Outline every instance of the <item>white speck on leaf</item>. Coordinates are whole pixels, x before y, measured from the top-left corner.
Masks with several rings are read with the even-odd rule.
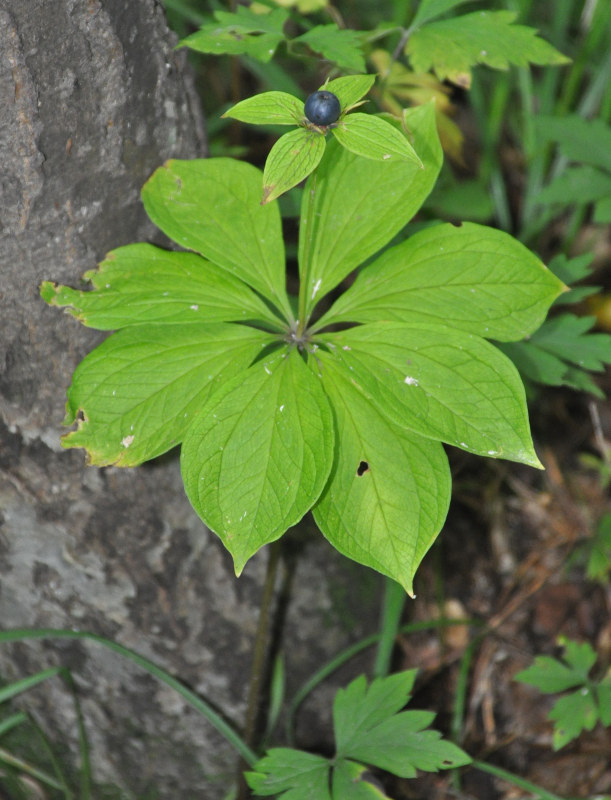
[[[466,449],[467,445],[467,444],[463,442],[461,442],[459,443],[461,447],[465,447]]]
[[[129,435],[129,436],[124,437],[121,442],[121,444],[124,448],[128,448],[132,443],[133,442],[135,437],[133,435]]]
[[[283,403],[279,408],[279,411],[282,412],[285,406],[284,405]]]
[[[311,299],[314,300],[315,296],[319,290],[321,285],[321,279],[319,278],[316,282],[313,288],[312,292]]]
[[[197,304],[194,304],[190,306],[190,309],[196,311],[200,308],[199,307]]]
[[[487,55],[487,51],[485,50],[481,50],[480,54],[483,58],[484,57]]]
[[[387,160],[387,159],[391,158],[391,154],[384,154],[383,156],[383,160]]]
[[[415,378],[410,376],[406,376],[404,380],[404,383],[408,385],[418,386],[418,380]]]
[[[351,349],[351,347],[350,347],[346,345],[341,348],[345,351],[350,351]]]
[[[273,374],[272,373],[266,364],[265,366],[264,364],[264,369],[267,374],[269,375]]]
[[[491,456],[495,456],[497,455],[497,451],[493,450],[489,450],[488,452],[487,450],[487,454]]]

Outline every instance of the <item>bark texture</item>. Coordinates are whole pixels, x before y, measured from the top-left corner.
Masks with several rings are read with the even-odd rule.
[[[141,208],[139,190],[152,171],[167,158],[204,155],[203,124],[183,54],[176,52],[159,3],[151,0],[0,0],[0,459],[0,627],[78,628],[100,634],[137,649],[211,699],[238,727],[243,714],[265,555],[256,558],[237,582],[228,557],[193,514],[184,496],[176,459],[172,455],[135,470],[86,468],[82,454],[59,446],[66,388],[76,364],[102,337],[41,302],[37,290],[43,278],[74,285],[110,249],[133,241],[154,240],[157,234]],[[45,641],[0,647],[0,676],[11,681],[57,663],[71,668],[79,689],[98,782],[124,787],[132,797],[212,799],[224,796],[235,764],[235,754],[208,724],[183,705],[179,697],[110,651],[77,642]],[[286,625],[289,675],[293,684],[346,642],[363,633],[367,624],[361,614],[349,614],[367,585],[368,573],[358,572],[354,590],[341,562],[323,542],[312,544],[308,532],[292,539],[306,553],[299,563]],[[73,704],[60,683],[53,680],[23,699],[48,729],[54,730],[75,749],[76,729]],[[319,742],[318,723],[328,709],[331,688],[305,714],[304,742]]]

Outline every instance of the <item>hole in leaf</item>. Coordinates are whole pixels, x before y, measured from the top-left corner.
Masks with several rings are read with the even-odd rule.
[[[364,461],[360,461],[360,462],[357,469],[357,474],[359,477],[366,473],[369,470],[369,466],[368,462]]]

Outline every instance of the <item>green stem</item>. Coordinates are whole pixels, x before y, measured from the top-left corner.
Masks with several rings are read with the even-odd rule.
[[[483,635],[479,635],[468,646],[465,650],[461,660],[459,672],[457,680],[456,691],[451,726],[451,739],[458,745],[462,744],[463,734],[463,725],[465,712],[469,673],[474,653],[476,649],[482,641]]]
[[[474,653],[481,642],[485,634],[483,633],[475,637],[465,650],[461,659],[456,688],[451,724],[451,730],[450,737],[453,742],[460,746],[463,739],[463,727],[466,704],[466,699],[468,687],[468,680]],[[461,792],[461,772],[457,769],[453,770],[451,779],[453,788],[457,792]]]
[[[474,768],[500,778],[509,782],[521,789],[535,795],[542,800],[565,800],[565,799],[540,787],[535,784],[499,767],[480,761],[473,761],[470,766]]]
[[[32,777],[50,787],[58,790],[64,792],[65,796],[69,798],[73,797],[68,788],[57,781],[50,775],[22,760],[16,757],[6,750],[0,747],[0,762]]]
[[[280,553],[280,541],[271,544],[255,641],[249,689],[248,702],[244,728],[244,738],[247,745],[252,748],[255,739],[257,719],[260,705],[260,698],[267,660],[267,646],[270,611],[273,598],[276,576]]]
[[[390,670],[392,656],[407,595],[404,589],[392,579],[386,578],[381,618],[381,632],[372,674],[375,678],[387,676]]]
[[[402,31],[400,39],[391,55],[391,59],[388,68],[382,77],[383,81],[387,78],[393,64],[397,61],[406,45],[409,38],[412,32],[412,28],[407,28]]]
[[[269,556],[254,647],[244,728],[244,739],[247,746],[253,748],[256,736],[262,688],[264,680],[267,660],[270,610],[273,598],[281,545],[279,539],[271,544],[269,551]],[[250,764],[242,757],[239,767],[237,800],[245,800],[248,796],[248,787],[243,776],[244,768]]]

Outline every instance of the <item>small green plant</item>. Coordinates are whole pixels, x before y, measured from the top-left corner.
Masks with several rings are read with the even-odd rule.
[[[540,145],[544,147],[551,142],[556,143],[562,163],[557,163],[551,172],[550,181],[538,195],[537,202],[542,205],[561,209],[579,204],[593,204],[593,219],[595,223],[607,224],[611,222],[611,127],[601,119],[586,119],[576,114],[565,116],[538,116],[534,123]]]
[[[608,584],[611,571],[611,513],[606,513],[601,517],[591,538],[575,551],[573,562],[585,566],[585,572],[587,579],[604,585]]]
[[[62,440],[65,447],[85,447],[92,464],[134,466],[182,443],[181,466],[187,494],[197,513],[232,553],[237,575],[258,548],[277,539],[311,509],[322,533],[342,553],[393,578],[412,594],[415,570],[444,524],[452,482],[442,442],[477,454],[540,466],[530,436],[524,390],[516,367],[487,338],[508,342],[533,333],[564,286],[532,253],[505,233],[474,224],[433,226],[379,254],[417,211],[435,184],[442,158],[432,105],[406,110],[403,123],[390,130],[409,141],[420,161],[363,159],[331,140],[304,190],[298,252],[300,283],[298,298],[287,296],[280,215],[275,201],[261,206],[262,174],[250,165],[227,159],[172,161],[157,171],[142,190],[145,209],[162,231],[189,252],[170,252],[142,243],[113,251],[96,271],[86,274],[95,291],[78,291],[46,282],[41,296],[93,328],[118,330],[80,364],[69,390],[65,423],[79,426]],[[369,258],[353,285],[319,317],[318,303]]]
[[[588,643],[580,643],[561,637],[559,641],[565,651],[562,660],[547,656],[537,656],[534,664],[516,675],[515,680],[534,686],[544,693],[553,694],[571,689],[576,691],[559,698],[547,717],[554,722],[553,747],[558,750],[579,736],[583,730],[592,730],[599,720],[604,726],[611,726],[611,669],[598,681],[592,680],[589,675],[597,659],[596,653]]]
[[[360,676],[336,694],[333,706],[333,718],[336,752],[332,759],[289,748],[273,748],[256,764],[253,771],[245,774],[248,784],[257,796],[277,795],[288,800],[346,800],[382,797],[372,780],[367,766],[377,767],[404,778],[416,777],[416,770],[431,771],[454,768],[470,763],[470,758],[455,745],[442,739],[436,731],[427,729],[435,715],[426,711],[401,711],[409,701],[417,670],[410,670],[375,680],[368,686],[364,676]]]
[[[398,159],[415,163],[423,169],[423,164],[405,135],[389,122],[371,114],[353,113],[346,119],[347,114],[364,103],[361,99],[371,88],[375,80],[374,75],[353,75],[327,82],[307,98],[305,106],[301,100],[284,92],[267,92],[241,101],[223,115],[252,124],[298,125],[297,130],[281,136],[270,151],[264,170],[262,203],[270,202],[308,177],[318,165],[325,151],[326,135],[330,131],[336,141],[350,152],[373,160],[393,162]],[[318,111],[312,103],[319,102],[320,95],[328,96],[327,103],[332,97],[334,114],[327,119],[318,113],[308,112],[308,105]]]
[[[275,0],[239,5],[235,12],[217,11],[201,26],[200,30],[182,39],[180,44],[205,54],[248,56],[265,63],[273,58],[280,44],[284,43],[289,53],[299,57],[316,54],[343,71],[363,72],[372,44],[388,38],[394,50],[393,61],[402,56],[410,63],[414,74],[422,75],[430,71],[441,81],[447,80],[464,87],[470,86],[472,67],[482,64],[495,69],[506,70],[510,64],[524,66],[531,64],[564,64],[569,60],[539,36],[534,28],[515,24],[517,14],[512,11],[479,10],[456,17],[442,18],[466,0],[422,0],[413,12],[402,3],[397,3],[392,20],[381,22],[373,30],[357,31],[342,27],[336,22],[317,26],[279,6],[297,5]],[[284,30],[289,17],[294,25],[307,28],[306,32],[293,37]],[[303,13],[321,11],[328,3],[316,2],[298,8]]]
[[[243,68],[257,79],[263,89],[272,86],[294,93],[296,89],[289,61],[297,62],[303,79],[315,81],[321,58],[333,76],[338,71],[363,73],[367,64],[378,72],[379,80],[374,96],[380,108],[400,118],[405,106],[417,106],[435,100],[437,126],[444,151],[453,161],[463,164],[462,148],[464,137],[459,127],[452,119],[455,108],[449,97],[452,83],[464,89],[470,89],[474,67],[481,65],[506,72],[511,65],[524,66],[531,64],[565,65],[569,60],[538,35],[535,28],[516,24],[516,12],[481,10],[455,16],[457,7],[465,0],[424,0],[418,4],[393,1],[382,23],[365,3],[359,9],[350,8],[352,18],[356,10],[365,30],[352,30],[343,19],[341,4],[333,5],[326,0],[265,0],[242,4],[233,11],[215,11],[208,15],[180,0],[165,0],[166,6],[181,18],[177,29],[182,37],[180,44],[197,53],[213,56],[229,55],[239,59]],[[201,26],[199,30],[184,37],[186,21]],[[464,192],[460,194],[461,209],[465,209]],[[233,71],[231,84],[235,93],[236,81]]]
[[[573,313],[564,311],[545,320],[538,330],[524,341],[500,344],[501,350],[513,360],[524,380],[535,384],[555,386],[563,385],[604,398],[604,394],[591,377],[591,372],[603,372],[605,364],[611,363],[611,335],[601,332],[591,332],[597,320],[592,316],[578,316]],[[549,269],[571,288],[557,298],[554,305],[559,308],[578,303],[600,290],[595,286],[576,286],[572,285],[588,276],[593,255],[586,254],[568,259],[564,254],[559,254],[549,264]]]
[[[78,727],[81,761],[79,780],[81,797],[85,800],[90,797],[91,779],[88,747],[79,700],[75,692],[71,674],[68,669],[61,667],[52,667],[0,687],[0,785],[8,789],[15,800],[30,800],[34,797],[39,797],[47,791],[55,791],[66,800],[70,800],[75,796],[70,787],[70,780],[42,730],[25,712],[10,708],[11,701],[49,679],[61,677],[71,690]],[[36,748],[28,747],[28,756],[17,755],[13,746],[16,741],[24,742],[24,735],[29,744],[34,737]],[[0,643],[4,634],[0,633]]]

